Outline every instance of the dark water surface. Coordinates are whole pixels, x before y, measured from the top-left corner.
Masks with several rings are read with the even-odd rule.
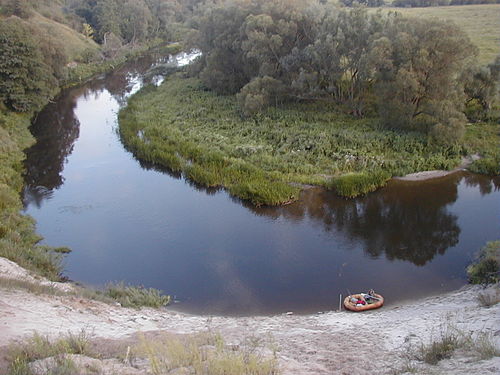
[[[176,309],[194,313],[240,315],[278,313],[289,311],[304,313],[336,309],[339,295],[373,288],[384,295],[389,302],[424,296],[458,288],[466,282],[465,269],[476,251],[488,241],[500,238],[500,180],[464,173],[420,183],[393,181],[384,189],[359,199],[345,200],[319,189],[306,190],[299,202],[280,208],[254,208],[233,199],[225,191],[209,191],[197,188],[184,179],[152,168],[137,161],[122,145],[116,132],[116,114],[128,96],[143,84],[143,74],[159,56],[150,56],[80,87],[66,91],[40,114],[32,129],[39,142],[28,151],[25,199],[25,211],[37,220],[37,228],[47,244],[73,248],[66,261],[66,275],[74,280],[98,286],[113,280],[159,288],[177,297]]]

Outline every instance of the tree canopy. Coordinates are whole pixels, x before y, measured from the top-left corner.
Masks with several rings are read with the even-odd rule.
[[[339,104],[358,117],[377,112],[386,126],[396,128],[410,128],[427,132],[437,140],[452,142],[461,137],[466,119],[462,111],[467,95],[473,95],[472,82],[467,93],[465,74],[475,82],[477,95],[488,96],[478,85],[478,80],[485,80],[484,76],[471,71],[477,51],[465,34],[454,23],[423,19],[405,18],[398,14],[384,15],[380,12],[371,12],[359,7],[342,9],[327,2],[311,1],[281,0],[270,2],[262,0],[228,0],[209,4],[196,10],[192,24],[196,32],[192,44],[204,53],[198,66],[199,76],[206,87],[222,94],[238,94],[243,114],[248,115],[283,100],[328,100]]]

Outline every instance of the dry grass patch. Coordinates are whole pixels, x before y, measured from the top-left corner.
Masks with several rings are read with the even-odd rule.
[[[250,374],[255,375],[274,375],[279,374],[278,362],[275,353],[261,346],[259,342],[251,341],[241,346],[227,345],[219,334],[208,333],[184,337],[174,337],[166,335],[154,340],[142,338],[136,354],[148,358],[151,372],[156,375],[168,374],[173,370],[178,369],[194,375],[223,375],[227,374],[236,375]]]

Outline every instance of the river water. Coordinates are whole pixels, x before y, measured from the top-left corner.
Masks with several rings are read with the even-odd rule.
[[[117,112],[129,95],[151,80],[161,82],[159,77],[145,78],[145,72],[154,64],[170,62],[164,57],[152,54],[81,86],[65,91],[38,116],[31,129],[38,143],[27,151],[24,199],[25,212],[36,219],[38,232],[45,238],[44,243],[54,246],[69,246],[73,251],[66,257],[65,274],[72,280],[99,287],[112,280],[158,288],[175,296],[177,303],[169,308],[193,313],[239,315],[283,313],[289,311],[308,313],[337,309],[340,294],[374,289],[385,296],[388,304],[456,289],[466,283],[466,267],[486,241],[500,239],[500,179],[463,173],[425,182],[393,181],[385,188],[361,198],[346,200],[320,189],[307,189],[297,203],[277,208],[256,208],[232,198],[223,190],[200,189],[180,176],[156,169],[137,160],[122,145],[117,134]],[[187,56],[178,56],[177,61],[182,62]]]

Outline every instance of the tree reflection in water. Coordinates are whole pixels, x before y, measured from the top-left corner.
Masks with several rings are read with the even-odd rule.
[[[51,103],[46,106],[37,117],[30,129],[37,141],[33,146],[26,150],[25,171],[25,185],[23,195],[24,205],[34,204],[39,208],[43,201],[50,198],[54,190],[59,188],[65,181],[62,173],[66,160],[73,150],[75,143],[79,136],[80,130],[80,123],[75,114],[75,109],[80,98],[86,99],[92,96],[98,97],[104,90],[108,91],[121,107],[126,104],[126,98],[131,94],[133,89],[144,84],[142,77],[152,64],[165,63],[165,57],[153,53],[142,58],[132,62],[113,72],[105,75],[100,79],[95,79],[82,86],[65,90]]]
[[[38,115],[36,120],[30,129],[37,141],[33,146],[26,150],[25,173],[24,204],[35,204],[39,208],[42,201],[50,197],[53,190],[61,186],[64,181],[62,174],[63,167],[67,157],[71,154],[75,142],[79,135],[79,122],[74,113],[77,99],[86,90],[83,88],[66,93],[64,91],[57,100],[49,105]]]
[[[448,207],[457,200],[459,183],[464,179],[468,186],[478,186],[482,195],[500,189],[500,178],[493,178],[467,173],[457,173],[444,178],[418,182],[391,181],[387,187],[364,197],[350,200],[343,199],[330,192],[319,189],[309,189],[303,193],[300,201],[288,206],[277,208],[251,208],[256,214],[276,218],[282,217],[298,221],[306,219],[321,225],[326,232],[343,232],[349,239],[364,242],[364,252],[375,258],[385,255],[386,259],[409,261],[418,266],[422,266],[429,262],[438,254],[443,254],[458,243],[460,232],[457,216],[449,212]]]

